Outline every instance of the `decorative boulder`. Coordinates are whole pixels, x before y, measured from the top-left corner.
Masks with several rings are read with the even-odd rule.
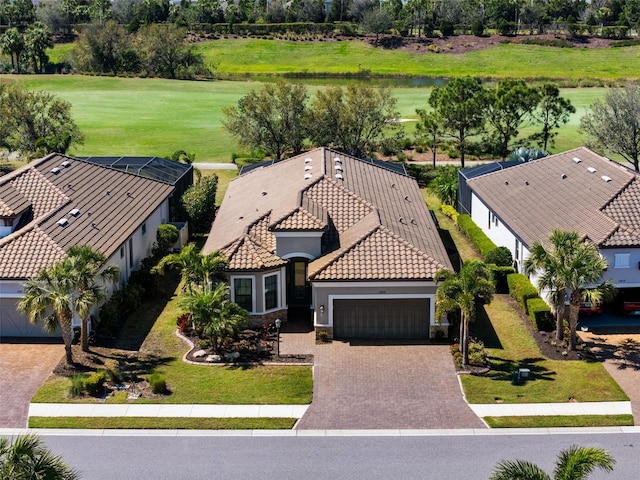
[[[193,355],[194,358],[200,358],[205,356],[206,355],[206,351],[201,349],[201,350],[196,351]]]

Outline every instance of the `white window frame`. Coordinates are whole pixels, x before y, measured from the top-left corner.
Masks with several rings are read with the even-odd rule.
[[[256,287],[255,276],[251,275],[236,275],[230,276],[231,296],[231,300],[235,303],[235,279],[250,279],[251,281],[252,301],[252,305],[250,313],[256,313]]]
[[[280,271],[276,271],[263,275],[262,279],[263,281],[262,285],[263,287],[263,304],[265,313],[278,310],[281,308],[281,278]],[[276,276],[276,306],[270,309],[267,308],[267,303],[266,296],[267,292],[266,283],[266,278]]]
[[[627,269],[631,268],[630,260],[631,254],[629,253],[615,253],[614,256],[614,268],[619,269]]]

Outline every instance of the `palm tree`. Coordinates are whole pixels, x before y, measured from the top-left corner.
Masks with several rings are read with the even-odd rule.
[[[595,303],[604,301],[612,297],[614,293],[614,287],[610,281],[605,281],[594,288],[590,287],[600,280],[607,267],[607,261],[601,257],[595,245],[588,241],[582,241],[577,232],[569,232],[555,229],[550,235],[548,247],[537,241],[532,245],[529,256],[524,262],[524,270],[528,275],[539,273],[537,282],[539,291],[547,291],[549,299],[556,309],[556,333],[558,341],[563,339],[565,304],[566,295],[569,294],[569,310],[568,315],[570,331],[568,350],[575,350],[576,332],[580,305],[585,299]]]
[[[30,434],[20,436],[11,444],[7,438],[0,438],[0,480],[76,480],[80,478],[79,474],[67,465],[61,457],[54,455],[46,448],[38,436]]]
[[[191,243],[183,247],[180,252],[170,254],[162,258],[152,271],[163,274],[167,267],[176,269],[181,272],[185,290],[190,293],[196,285],[202,286],[207,285],[217,276],[219,276],[227,265],[227,261],[219,250],[217,250],[206,256],[202,256],[195,244]]]
[[[105,283],[113,284],[119,279],[120,271],[116,265],[103,266],[106,260],[106,256],[87,245],[82,246],[73,246],[68,249],[68,258],[76,274],[75,283],[79,295],[87,294],[94,298],[94,302],[92,307],[103,302],[107,296],[104,286]],[[81,333],[80,342],[82,351],[89,351],[87,326],[89,314],[81,315]]]
[[[24,295],[18,303],[18,309],[28,315],[30,321],[35,324],[43,320],[44,330],[53,335],[60,328],[65,348],[67,364],[72,365],[73,361],[71,348],[72,336],[71,332],[73,312],[77,312],[80,316],[88,315],[93,304],[93,298],[88,299],[86,295],[77,294],[74,282],[75,272],[69,260],[64,260],[48,267],[39,272],[24,284]]]
[[[248,322],[248,313],[238,305],[231,301],[229,287],[226,283],[219,283],[212,289],[207,285],[201,290],[192,290],[182,300],[181,304],[191,312],[191,319],[193,323],[201,328],[203,332],[210,340],[214,351],[218,351],[225,339],[235,336]]]
[[[608,472],[612,471],[616,460],[605,450],[600,448],[572,446],[559,452],[552,478],[536,465],[529,462],[520,460],[514,461],[500,461],[489,480],[583,480],[597,468]]]
[[[475,316],[477,299],[481,299],[486,303],[491,302],[495,288],[492,273],[483,262],[473,260],[465,263],[458,274],[448,270],[442,270],[437,272],[434,279],[436,283],[441,282],[436,293],[436,318],[442,318],[442,316],[459,310],[461,314],[460,329],[460,344],[463,357],[463,365],[468,365],[468,340],[469,322],[474,320]]]

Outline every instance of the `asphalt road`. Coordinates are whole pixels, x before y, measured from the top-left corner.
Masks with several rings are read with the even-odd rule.
[[[637,480],[640,476],[640,433],[598,433],[584,428],[581,433],[555,434],[504,434],[487,433],[419,436],[254,436],[236,436],[231,432],[222,436],[191,436],[197,434],[185,431],[178,436],[149,436],[149,431],[139,436],[134,433],[112,431],[105,436],[42,436],[55,454],[61,454],[67,462],[80,471],[84,480],[142,479],[173,480],[249,479],[314,480],[406,479],[463,480],[488,479],[495,464],[502,459],[522,459],[532,461],[551,474],[557,452],[572,445],[604,447],[616,458],[617,464],[613,473],[595,472],[588,479]]]

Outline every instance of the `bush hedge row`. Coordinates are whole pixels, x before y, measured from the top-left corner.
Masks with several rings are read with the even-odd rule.
[[[553,320],[550,307],[547,304],[541,297],[529,298],[526,303],[529,316],[534,328],[539,331],[551,331],[554,329]]]
[[[478,227],[468,214],[460,214],[457,218],[457,225],[460,230],[480,252],[483,258],[491,251],[496,249],[497,247],[485,234],[480,227]]]
[[[529,314],[527,303],[528,299],[539,298],[537,290],[532,284],[526,276],[518,273],[507,275],[507,281],[510,295],[515,299],[527,314]]]

